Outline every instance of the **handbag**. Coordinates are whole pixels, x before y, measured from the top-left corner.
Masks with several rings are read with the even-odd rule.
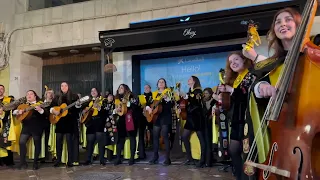
[[[133,131],[135,130],[132,112],[132,110],[130,110],[126,113],[125,117],[126,129],[128,131]]]

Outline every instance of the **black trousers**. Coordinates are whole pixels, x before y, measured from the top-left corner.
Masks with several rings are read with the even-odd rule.
[[[158,159],[159,157],[159,141],[161,132],[162,132],[162,136],[164,140],[165,145],[166,157],[167,160],[170,159],[170,149],[169,132],[169,125],[162,125],[161,127],[159,126],[154,126],[153,129],[153,143],[154,159]]]
[[[152,134],[153,124],[148,122],[147,121],[145,117],[142,117],[141,120],[139,127],[139,140],[138,144],[139,152],[139,158],[145,158],[146,155],[145,150],[145,143],[146,131],[146,127],[148,127],[148,129],[150,132],[150,139],[152,143]]]
[[[73,156],[73,162],[79,162],[79,137],[80,139],[79,135],[79,131],[77,131],[73,134],[72,138],[73,146],[73,150],[72,148],[73,153],[72,158]]]
[[[68,153],[68,164],[72,164],[73,162],[73,144],[72,139],[73,135],[69,133],[56,133],[56,146],[57,158],[57,162],[61,162],[63,144],[63,140],[64,134],[66,137]]]
[[[96,142],[98,143],[99,151],[99,155],[100,163],[104,163],[105,159],[104,158],[105,150],[106,134],[102,132],[97,132],[94,134],[87,134],[87,161],[91,162],[92,160],[92,156]]]
[[[124,146],[126,139],[125,137],[119,137],[117,144],[117,160],[120,160],[121,156],[121,153],[124,148]],[[136,149],[136,137],[131,136],[129,137],[130,139],[130,151],[131,155],[130,159],[133,160],[135,155]]]
[[[48,145],[50,133],[50,127],[51,126],[47,127],[44,129],[45,135],[45,160],[49,160],[49,145]]]
[[[213,142],[212,138],[213,134],[212,135],[213,127],[212,129],[213,124],[212,122],[212,118],[210,119],[206,119],[206,126],[204,135],[206,147],[206,161],[205,163],[210,166],[212,165],[213,159]]]
[[[4,165],[9,166],[15,165],[14,164],[13,155],[13,152],[9,150],[7,150],[8,155],[9,156],[0,158],[0,166]]]
[[[19,142],[20,150],[20,163],[22,164],[26,163],[26,155],[27,151],[26,144],[28,140],[31,136],[33,137],[35,149],[34,156],[34,163],[37,163],[41,150],[41,136],[37,136],[29,134],[21,134]]]
[[[194,158],[192,158],[190,142],[190,138],[192,131],[187,129],[184,129],[182,138],[186,151],[188,160],[192,160]],[[201,156],[200,163],[205,163],[206,150],[206,146],[204,136],[202,131],[196,131],[196,133],[200,142],[201,150]]]

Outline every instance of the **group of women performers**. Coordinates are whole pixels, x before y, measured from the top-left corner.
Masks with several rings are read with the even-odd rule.
[[[157,91],[151,93],[151,85],[145,85],[143,94],[138,96],[134,95],[126,84],[120,84],[114,97],[111,93],[105,97],[99,96],[97,88],[92,88],[90,102],[80,102],[78,96],[72,93],[66,82],[61,83],[61,91],[55,97],[52,90],[46,90],[44,102],[51,102],[50,106],[44,108],[40,106],[41,102],[35,91],[29,90],[26,96],[27,104],[31,105],[35,104],[32,115],[23,121],[21,133],[16,139],[20,147],[18,152],[11,149],[15,141],[6,146],[6,150],[20,153],[20,169],[27,166],[26,160],[27,149],[33,151],[33,145],[26,145],[31,136],[34,143],[34,155],[28,155],[34,159],[34,169],[38,169],[38,159],[41,155],[41,141],[45,144],[45,152],[44,156],[48,156],[49,150],[56,158],[54,166],[57,167],[64,163],[71,167],[78,162],[78,153],[73,152],[80,150],[73,143],[76,139],[87,149],[87,158],[84,165],[92,164],[92,155],[99,155],[100,164],[105,165],[105,156],[110,160],[115,155],[114,165],[122,164],[122,156],[129,160],[129,165],[133,165],[137,158],[146,159],[145,144],[146,126],[150,133],[151,141],[153,145],[153,156],[149,163],[150,165],[159,163],[160,138],[164,141],[165,157],[163,165],[167,166],[171,164],[170,153],[173,143],[179,143],[173,141],[177,124],[182,126],[182,139],[187,157],[185,165],[195,165],[199,167],[212,166],[213,160],[212,152],[213,152],[212,144],[215,140],[215,122],[212,121],[222,97],[219,93],[229,92],[231,97],[231,106],[228,117],[231,127],[229,146],[229,154],[232,160],[235,176],[240,180],[252,177],[256,174],[252,167],[243,165],[256,134],[254,125],[257,118],[262,116],[269,98],[275,93],[275,86],[285,57],[292,44],[293,38],[301,21],[301,16],[295,9],[285,8],[275,15],[268,35],[269,45],[269,51],[274,53],[268,58],[258,54],[253,48],[237,52],[233,52],[227,57],[225,70],[226,74],[225,83],[218,86],[215,92],[210,88],[202,89],[199,79],[195,76],[191,76],[188,81],[189,91],[185,93],[181,91],[173,92],[173,89],[168,87],[165,78],[157,80]],[[58,106],[64,103],[68,105],[75,103],[69,110],[67,115],[63,117],[54,125],[50,124],[48,118],[50,114],[58,115],[62,113],[51,107]],[[15,115],[22,115],[24,110],[14,110],[7,120],[7,124],[11,125],[12,132],[17,132],[19,124],[13,121]],[[147,122],[145,114],[154,114],[154,101],[158,102],[157,106],[161,106],[162,110],[151,123]],[[94,109],[92,117],[80,124],[79,114],[86,114],[90,108]],[[197,136],[200,152],[196,155],[195,148],[191,148],[193,141],[191,137],[192,133]],[[186,119],[181,118],[182,109],[177,106],[181,101],[186,101]],[[266,154],[257,153],[259,158],[255,161],[263,162],[266,158]],[[261,68],[274,63],[274,67],[261,73]],[[257,106],[254,111],[248,106],[249,102]],[[313,38],[315,44],[319,44],[319,36]],[[122,112],[125,105],[127,112]],[[196,164],[194,159],[199,159]],[[74,135],[80,132],[80,136]],[[3,133],[6,128],[2,128]],[[262,136],[262,141],[266,141]],[[50,145],[50,150],[46,148]]]

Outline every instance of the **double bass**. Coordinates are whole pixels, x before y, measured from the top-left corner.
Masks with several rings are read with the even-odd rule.
[[[270,141],[268,154],[264,163],[260,162],[256,162],[256,155],[254,152],[259,149],[256,142],[257,134],[251,147],[245,163],[247,166],[254,167],[258,171],[259,179],[267,180],[286,179],[294,180],[313,179],[320,179],[320,97],[318,94],[320,91],[319,79],[320,75],[320,47],[313,44],[309,39],[311,29],[318,5],[316,0],[307,0],[302,15],[302,20],[300,25],[293,40],[293,46],[289,51],[282,66],[282,70],[276,85],[276,94],[270,98],[268,105],[262,118],[260,127],[261,135],[264,136],[268,133]],[[304,54],[300,55],[301,51]]]

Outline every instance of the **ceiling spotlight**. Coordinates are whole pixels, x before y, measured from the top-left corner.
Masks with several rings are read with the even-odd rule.
[[[70,49],[70,53],[75,54],[79,53],[79,50],[72,49],[71,51]]]
[[[99,47],[92,47],[92,51],[96,51],[97,52],[101,50],[101,48]]]
[[[49,55],[52,56],[57,56],[59,54],[56,52],[49,52]]]

